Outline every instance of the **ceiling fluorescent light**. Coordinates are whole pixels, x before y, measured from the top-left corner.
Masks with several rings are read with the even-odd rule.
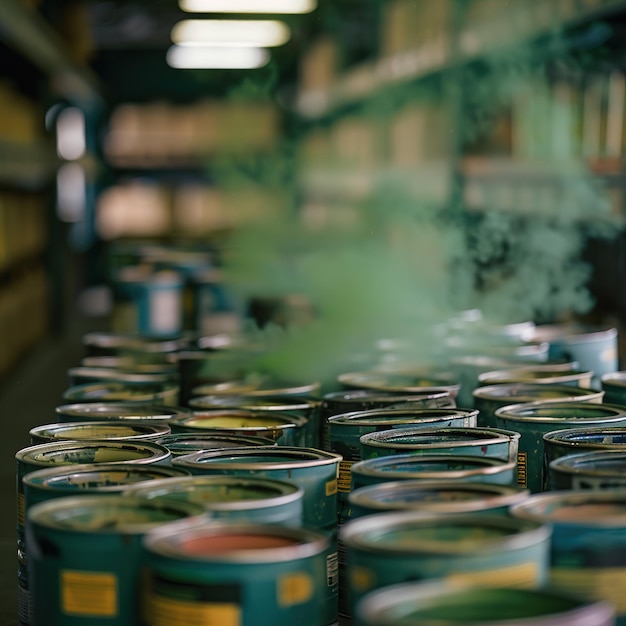
[[[171,34],[172,41],[176,44],[187,45],[231,46],[240,47],[250,46],[255,47],[271,47],[283,45],[290,39],[290,28],[283,22],[272,20],[192,20],[179,21],[173,28]]]
[[[276,14],[304,14],[312,12],[317,6],[317,0],[179,0],[180,9],[187,12],[208,13],[235,13]]]
[[[262,67],[268,63],[270,55],[267,50],[260,48],[246,47],[242,48],[228,47],[219,47],[215,48],[196,46],[171,46],[167,53],[166,59],[169,66],[178,69],[254,69]]]

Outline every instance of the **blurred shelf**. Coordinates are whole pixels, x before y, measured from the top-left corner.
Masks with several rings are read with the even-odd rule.
[[[31,143],[5,142],[0,141],[0,186],[31,191],[36,191],[42,188],[54,179],[59,163],[52,144],[42,141]]]
[[[95,76],[86,67],[79,67],[72,63],[64,47],[63,41],[46,20],[35,10],[28,7],[19,0],[1,0],[0,5],[0,37],[12,47],[38,67],[50,78],[51,89],[74,103],[81,103],[91,106],[102,102],[101,89]]]
[[[531,3],[518,4],[511,12],[502,24],[489,25],[488,36],[464,26],[459,35],[459,51],[454,51],[450,40],[441,39],[424,44],[417,49],[363,63],[343,73],[329,89],[304,92],[296,96],[295,111],[303,117],[312,121],[321,119],[349,104],[361,102],[380,94],[392,86],[420,80],[455,67],[457,63],[468,63],[474,60],[496,54],[508,48],[549,35],[560,29],[571,28],[590,20],[614,14],[626,9],[626,0],[543,0]]]

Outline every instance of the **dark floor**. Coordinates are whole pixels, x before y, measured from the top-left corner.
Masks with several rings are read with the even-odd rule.
[[[49,337],[35,346],[12,370],[0,383],[0,411],[5,427],[0,437],[0,502],[4,512],[0,519],[0,626],[17,626],[16,486],[15,469],[15,452],[30,444],[29,431],[34,426],[56,422],[54,408],[62,403],[62,393],[68,387],[67,368],[77,365],[83,355],[81,339],[83,334],[90,330],[103,330],[102,326],[96,321],[81,318],[70,322],[62,336]]]

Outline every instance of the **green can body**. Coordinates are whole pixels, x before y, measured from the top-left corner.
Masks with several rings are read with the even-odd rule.
[[[192,398],[189,402],[189,407],[196,411],[209,410],[223,410],[236,409],[257,411],[282,414],[282,413],[299,415],[307,419],[305,442],[306,447],[319,448],[321,427],[320,422],[320,414],[321,400],[312,398],[293,396],[277,396],[267,397],[263,396],[229,395],[209,395]]]
[[[190,414],[175,407],[150,404],[119,402],[81,402],[58,406],[55,410],[58,419],[62,422],[72,422],[114,420],[152,422],[166,423],[175,418]]]
[[[48,424],[32,428],[29,432],[32,445],[57,441],[72,440],[150,441],[156,442],[160,438],[171,433],[171,428],[165,423],[145,423],[119,420],[109,420],[105,421],[96,421]]]
[[[174,407],[178,405],[179,391],[178,384],[170,382],[161,383],[135,384],[117,381],[99,382],[83,384],[70,387],[63,393],[63,400],[68,403],[101,402],[128,402],[148,404],[157,404]]]
[[[514,429],[520,433],[518,460],[518,484],[534,493],[547,489],[547,468],[545,464],[543,435],[556,429],[607,425],[612,426],[626,425],[626,408],[609,405],[600,405],[585,403],[544,403],[539,402],[505,406],[496,411],[497,427]]]
[[[529,495],[528,491],[511,486],[445,481],[403,480],[362,487],[353,491],[348,498],[352,519],[383,512],[413,511],[438,514],[449,513],[476,513],[507,514],[509,507],[526,499]]]
[[[624,371],[605,373],[601,378],[601,387],[605,395],[603,400],[607,403],[626,406],[626,372]]]
[[[517,460],[519,433],[513,431],[491,428],[404,428],[365,434],[360,439],[364,459],[376,458],[396,454],[453,454],[494,458],[508,461]]]
[[[548,469],[548,485],[551,490],[574,489],[589,489],[593,490],[614,489],[626,489],[626,451],[612,450],[567,455],[550,462]]]
[[[303,518],[305,525],[320,529],[334,527],[337,519],[337,474],[341,456],[333,453],[307,448],[275,446],[277,447],[252,447],[200,452],[176,458],[173,462],[174,466],[185,469],[193,474],[216,474],[236,476],[260,477],[293,482],[304,490],[304,501]]]
[[[32,602],[32,626],[82,626],[106,624],[125,626],[140,623],[141,571],[145,559],[142,539],[147,531],[159,525],[185,518],[202,515],[203,511],[200,506],[179,502],[160,503],[119,496],[83,496],[58,498],[31,507],[27,526],[28,558],[28,578]]]
[[[493,626],[602,626],[615,626],[615,612],[608,603],[587,601],[551,590],[529,589],[517,589],[508,587],[471,585],[451,585],[439,582],[420,582],[395,585],[367,594],[356,608],[355,626],[405,626],[410,623],[422,626],[469,626],[479,624],[489,624]]]
[[[435,480],[485,483],[499,485],[512,485],[517,483],[516,462],[473,456],[428,454],[424,455],[404,454],[374,458],[358,462],[351,466],[351,482],[352,490],[371,485],[400,480]]]
[[[556,459],[567,455],[606,450],[613,450],[626,451],[626,428],[618,425],[613,427],[609,426],[599,427],[583,427],[571,429],[554,430],[543,435],[544,453],[545,462],[547,466]]]
[[[509,518],[505,516],[473,515],[432,515],[410,512],[370,515],[347,522],[340,531],[340,539],[345,546],[347,562],[348,605],[351,615],[361,597],[375,589],[412,580],[437,579],[453,583],[474,581],[478,584],[507,584],[512,587],[539,588],[547,581],[550,540],[550,528],[546,525]]]
[[[263,524],[276,524],[294,527],[302,527],[304,490],[293,482],[252,477],[212,475],[210,476],[194,475],[153,481],[147,484],[138,485],[127,491],[128,495],[151,499],[171,499],[194,503],[203,507],[212,519],[227,519],[236,522],[247,522]]]
[[[524,502],[511,507],[511,514],[519,519],[549,524],[552,528],[549,584],[556,589],[584,599],[606,601],[614,606],[617,616],[616,623],[622,626],[626,623],[626,598],[622,582],[626,573],[626,499],[623,490],[588,491],[562,491],[533,495]]]
[[[326,553],[329,543],[325,536],[308,529],[293,529],[273,525],[216,523],[181,523],[149,533],[145,541],[147,559],[144,614],[147,626],[170,626],[174,624],[218,624],[222,626],[327,626],[326,618],[320,608],[325,600],[327,581]]]
[[[265,437],[271,439],[281,446],[304,446],[306,438],[307,419],[300,415],[283,413],[270,413],[262,411],[254,411],[232,409],[228,410],[215,410],[199,412],[173,419],[169,423],[173,432],[209,433],[216,430],[247,436]]]
[[[474,407],[479,410],[478,423],[480,427],[497,427],[497,420],[495,414],[497,409],[507,405],[531,402],[569,402],[602,403],[604,392],[563,385],[546,385],[526,383],[504,383],[495,385],[488,385],[474,389]]]
[[[209,433],[177,433],[166,435],[154,441],[169,450],[173,458],[207,450],[227,449],[243,447],[258,446],[271,446],[276,445],[276,442],[269,438],[238,435],[226,432],[226,434],[217,431]]]
[[[460,409],[422,408],[394,408],[392,409],[377,409],[334,416],[327,419],[331,451],[341,455],[343,459],[339,467],[338,488],[339,500],[344,502],[351,489],[351,466],[363,458],[360,440],[363,435],[390,429],[442,427],[475,427],[477,411]]]

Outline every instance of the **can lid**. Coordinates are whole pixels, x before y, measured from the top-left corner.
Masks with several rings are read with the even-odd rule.
[[[170,433],[170,427],[166,424],[150,423],[145,421],[119,420],[105,420],[101,421],[71,422],[65,422],[41,425],[33,428],[29,431],[30,437],[52,440],[95,440],[100,439],[117,440],[142,439],[148,437],[154,438],[160,436],[164,436]]]
[[[438,448],[444,445],[448,447],[459,447],[468,445],[483,446],[499,443],[506,443],[521,437],[519,433],[499,429],[466,427],[447,427],[443,428],[410,428],[392,429],[365,434],[360,437],[360,442],[364,445],[386,448],[390,446],[409,449],[416,448],[425,449]]]
[[[600,401],[604,395],[604,391],[598,391],[571,386],[561,385],[549,385],[533,383],[505,383],[478,387],[471,393],[477,399],[504,401],[508,403],[517,403],[537,401],[547,402],[553,399],[557,402],[568,401],[575,401],[590,402],[594,400]]]
[[[151,420],[168,420],[190,414],[182,409],[152,404],[143,404],[131,402],[86,402],[79,403],[66,404],[56,407],[55,411],[58,415],[62,415],[74,418],[111,419],[140,420],[144,419]]]
[[[362,425],[381,425],[404,424],[414,422],[424,423],[445,421],[457,418],[472,418],[477,416],[479,412],[473,409],[415,408],[405,408],[399,407],[384,409],[375,409],[341,414],[328,417],[327,421],[329,425],[357,426]]]
[[[583,424],[616,423],[626,422],[626,408],[615,405],[600,404],[580,402],[531,402],[527,403],[511,404],[497,408],[494,415],[502,420],[526,423],[546,423],[565,424],[570,423]]]

